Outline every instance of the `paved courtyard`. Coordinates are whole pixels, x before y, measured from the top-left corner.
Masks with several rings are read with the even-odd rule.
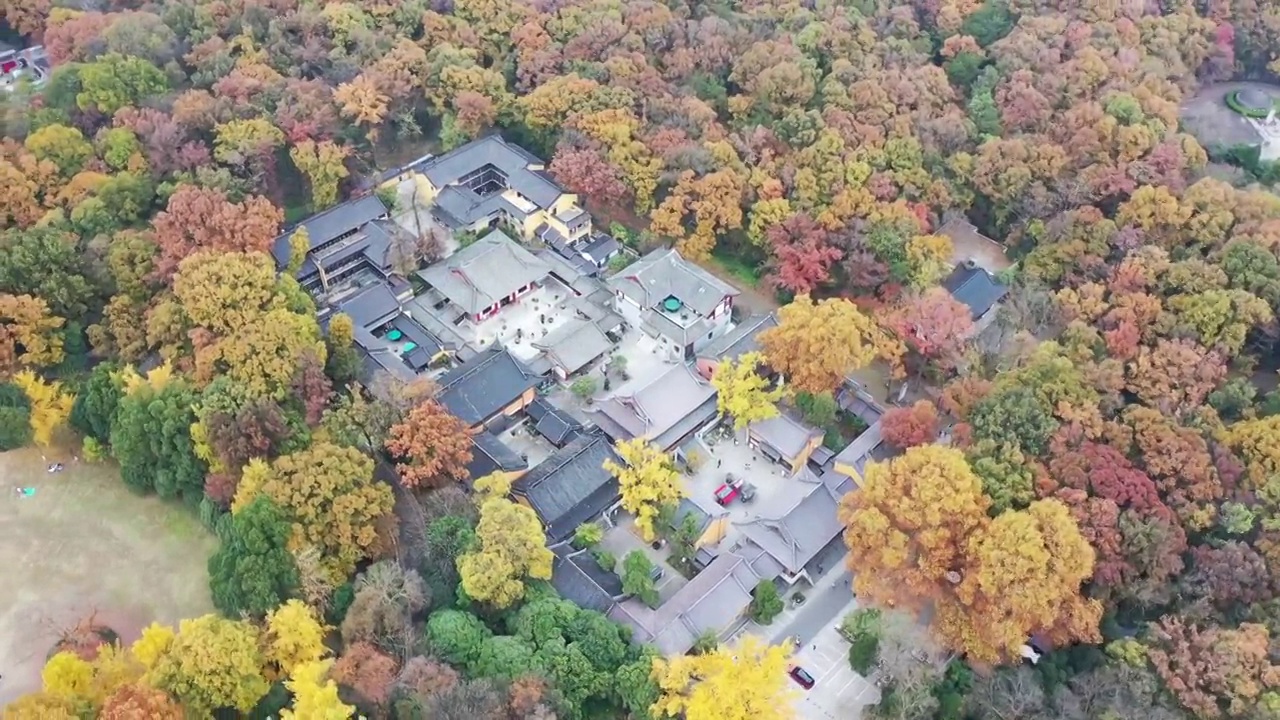
[[[535,467],[553,453],[555,449],[544,437],[535,431],[532,421],[525,421],[505,431],[498,438],[513,451],[525,459],[530,468]]]
[[[682,446],[687,454],[697,453],[699,465],[695,473],[686,477],[690,498],[706,510],[720,510],[715,501],[715,491],[730,474],[754,485],[756,489],[756,498],[748,504],[737,498],[722,510],[727,511],[732,522],[741,523],[763,516],[776,516],[786,509],[808,487],[789,477],[789,469],[771,461],[749,446],[742,432],[728,438],[714,431],[701,440],[688,441]],[[723,547],[732,547],[737,537],[736,531],[731,529]]]
[[[565,286],[549,277],[542,286],[521,297],[514,303],[503,308],[494,316],[480,323],[465,322],[457,327],[465,339],[481,347],[487,348],[500,341],[513,355],[526,362],[538,356],[541,351],[533,347],[533,343],[541,341],[551,330],[577,316],[566,306],[572,294]]]
[[[680,353],[669,344],[660,340],[656,340],[637,328],[628,328],[615,352],[625,358],[628,379],[615,385],[609,393],[599,393],[602,397],[609,394],[627,394],[644,387],[682,362]]]
[[[640,537],[634,523],[634,517],[625,511],[618,509],[615,519],[616,526],[608,530],[598,547],[612,553],[618,561],[617,571],[621,576],[622,562],[626,555],[636,550],[642,551],[656,566],[662,569],[663,575],[655,584],[661,603],[666,601],[689,582],[666,561],[670,548],[655,549]]]

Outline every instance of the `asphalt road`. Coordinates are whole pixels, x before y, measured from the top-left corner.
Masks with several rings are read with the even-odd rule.
[[[771,644],[780,644],[798,636],[802,644],[809,642],[824,628],[832,624],[842,612],[847,611],[852,598],[851,587],[852,574],[844,568],[838,575],[824,577],[821,586],[808,596],[806,603],[798,610],[789,623],[780,629],[771,640]]]

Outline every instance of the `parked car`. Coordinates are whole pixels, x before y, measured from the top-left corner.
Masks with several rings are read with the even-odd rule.
[[[664,576],[665,572],[661,566],[655,564],[652,567],[649,574],[652,581],[656,582]]]
[[[788,673],[793,680],[802,687],[807,690],[813,688],[816,682],[815,680],[806,670],[799,666],[792,666]]]
[[[727,474],[725,480],[726,481],[715,490],[715,499],[718,504],[722,506],[726,506],[739,496],[743,485],[743,481],[736,478],[731,474]]]

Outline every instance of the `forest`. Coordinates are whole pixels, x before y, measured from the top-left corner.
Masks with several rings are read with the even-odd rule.
[[[222,541],[208,568],[217,614],[148,629],[134,645],[62,649],[46,665],[43,689],[4,709],[3,718],[370,717],[488,720],[678,716],[696,720],[794,717],[781,698],[785,652],[761,649],[661,660],[602,615],[559,599],[545,584],[551,561],[536,519],[495,480],[458,490],[469,456],[463,427],[415,384],[362,388],[349,319],[318,326],[315,302],[267,255],[280,232],[306,216],[374,187],[382,170],[496,132],[546,159],[549,173],[639,251],[673,243],[686,258],[722,267],[787,304],[763,360],[809,394],[831,393],[851,368],[884,361],[927,396],[885,417],[885,438],[903,454],[873,468],[840,508],[859,598],[928,614],[935,639],[958,656],[946,671],[901,673],[869,714],[886,718],[1266,718],[1280,716],[1280,395],[1275,391],[1280,300],[1280,196],[1213,161],[1224,153],[1179,130],[1179,107],[1205,85],[1241,78],[1276,81],[1280,68],[1280,8],[1257,0],[372,0],[365,2],[294,0],[2,0],[0,13],[13,34],[44,46],[54,70],[43,84],[6,90],[0,110],[0,450],[76,433],[86,459],[116,461],[129,488],[188,505]],[[977,334],[966,309],[939,287],[956,249],[937,230],[948,217],[967,217],[1016,263],[999,277],[1011,290],[993,325]],[[406,520],[378,469],[392,462],[425,516]],[[1017,648],[1034,635],[1047,651],[1037,665],[1018,664]],[[407,535],[417,544],[407,560],[395,550]]]

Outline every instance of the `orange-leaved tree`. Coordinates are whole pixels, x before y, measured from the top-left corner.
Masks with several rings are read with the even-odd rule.
[[[392,426],[385,444],[388,451],[398,458],[397,470],[408,487],[440,487],[450,482],[465,479],[467,471],[466,466],[472,459],[471,442],[466,425],[435,400],[426,400],[411,410],[403,421]]]
[[[794,301],[779,310],[779,325],[762,332],[759,337],[768,365],[785,375],[791,385],[798,390],[816,394],[832,391],[840,385],[849,372],[867,365],[878,356],[895,362],[902,354],[901,346],[870,317],[862,312],[850,301],[838,297],[815,302],[807,295],[798,295]]]

